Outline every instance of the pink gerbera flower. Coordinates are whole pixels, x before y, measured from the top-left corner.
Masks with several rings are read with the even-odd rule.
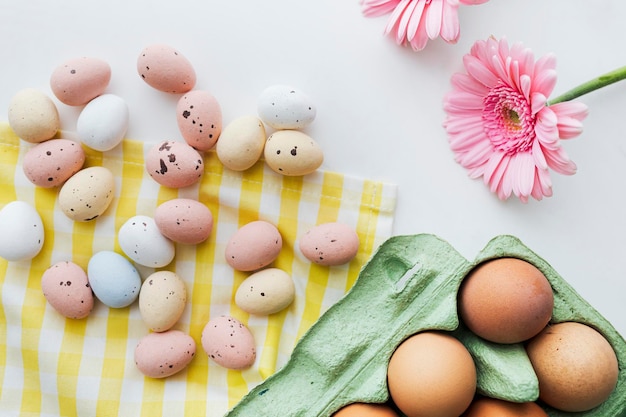
[[[476,42],[464,59],[465,73],[454,74],[451,80],[453,88],[444,99],[444,110],[448,113],[444,125],[447,131],[451,148],[456,155],[456,161],[469,170],[470,178],[481,178],[502,201],[513,194],[526,203],[530,195],[537,200],[553,195],[549,169],[565,175],[576,173],[576,166],[569,158],[561,145],[561,139],[573,138],[582,132],[582,120],[587,116],[587,106],[578,102],[562,102],[548,106],[548,98],[556,84],[555,57],[549,54],[535,62],[532,51],[517,43],[510,47],[505,40],[489,39]]]
[[[429,39],[441,38],[450,43],[457,43],[460,31],[458,16],[458,10],[459,4],[471,5],[484,3],[489,0],[361,0],[363,14],[367,17],[376,17],[391,13],[389,20],[384,32],[385,35],[394,34],[396,43],[400,45],[408,44],[415,50],[423,50]]]

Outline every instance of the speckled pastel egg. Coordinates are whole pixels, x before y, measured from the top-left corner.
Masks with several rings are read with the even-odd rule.
[[[282,237],[276,226],[268,222],[262,220],[258,220],[246,224],[238,229],[228,241],[225,251],[225,261],[233,268],[240,271],[253,271],[264,267],[272,263],[278,256],[282,247]]]
[[[305,133],[295,130],[279,130],[268,137],[264,150],[264,154],[267,165],[274,171],[280,174],[288,176],[300,176],[312,173],[323,164],[323,153],[318,143]]]
[[[177,198],[165,202],[159,205],[155,210],[154,219],[161,233],[166,237],[175,242],[186,244],[198,244],[206,240],[210,236],[213,226],[213,217],[211,212],[207,206],[196,200],[184,198]]]
[[[216,154],[221,163],[228,168],[237,171],[243,171],[253,166],[260,158],[263,153],[266,139],[266,133],[264,124],[258,117],[249,115],[237,118],[232,121],[224,128],[216,145]]]
[[[72,106],[78,106],[86,104],[103,93],[109,84],[111,77],[111,67],[107,62],[101,59],[90,57],[80,57],[67,60],[54,69],[50,78],[50,85],[53,92],[57,99],[63,103]]]
[[[86,272],[78,265],[72,262],[67,261],[63,261],[54,264],[43,273],[41,281],[41,285],[44,296],[50,305],[59,313],[67,318],[80,319],[87,317],[93,309],[94,303],[94,296]]]
[[[44,242],[44,228],[41,216],[33,206],[28,203],[21,201],[12,201],[5,205],[0,211],[0,256],[8,261],[15,261],[28,260],[34,258],[42,249]]]
[[[39,90],[31,88],[27,88],[20,91],[13,96],[9,104],[8,117],[9,125],[18,137],[27,142],[34,143],[39,143],[53,138],[56,134],[60,127],[60,120],[58,110],[51,98]]]
[[[178,101],[176,110],[177,118],[177,123],[182,136],[186,142],[194,148],[200,151],[206,151],[214,147],[220,136],[222,129],[222,113],[220,105],[216,98],[207,91],[199,90],[193,90],[183,95]]]
[[[45,188],[50,188],[62,185],[68,179],[82,168],[85,161],[85,152],[79,143],[65,139],[52,139],[47,141],[37,144],[29,149],[24,156],[22,163],[22,167],[26,176],[34,185]]]
[[[286,308],[293,302],[295,295],[295,285],[290,275],[286,272],[277,268],[267,268],[252,274],[243,281],[238,288],[235,297],[235,303],[243,310],[251,314],[262,315],[269,315],[280,311]]]
[[[143,282],[139,296],[139,310],[143,320],[150,330],[157,332],[162,332],[168,330],[173,327],[180,318],[185,308],[187,301],[187,290],[184,281],[174,272],[164,270],[155,272],[148,276]]]
[[[131,259],[139,265],[156,268],[163,267],[171,263],[175,255],[175,247],[173,242],[161,234],[153,218],[145,215],[137,215],[128,219],[120,228],[118,232],[118,238],[119,244],[123,252]]]
[[[344,264],[349,262],[357,255],[359,247],[359,238],[355,230],[347,224],[336,222],[331,222],[318,225],[312,228],[303,235],[299,241],[299,248],[303,255],[310,261],[321,265],[332,266]]]
[[[211,359],[220,366],[231,369],[245,369],[251,367],[256,359],[255,339],[249,329],[242,323],[233,317],[227,316],[219,316],[209,321],[204,327],[201,338],[201,342],[204,350]]]
[[[75,221],[89,221],[95,219],[104,213],[111,203],[114,197],[115,187],[115,181],[112,173],[109,169],[99,166],[95,166],[82,169],[69,178],[63,185],[60,190],[58,197],[58,204],[62,211],[71,219]]]
[[[150,86],[160,91],[168,93],[185,93],[191,90],[195,86],[196,80],[196,73],[190,61],[180,52],[176,49],[170,46],[162,44],[155,44],[147,47],[141,52],[137,60],[137,70],[142,79]]]
[[[123,308],[128,306],[134,302],[139,295],[142,283],[139,273],[129,260],[123,256],[113,251],[99,251],[92,256],[88,262],[87,273],[89,281],[94,294],[102,303],[111,308]]]
[[[163,378],[168,377],[177,373],[184,369],[192,360],[195,355],[196,349],[195,339],[183,332],[178,330],[170,330],[165,332],[159,332],[151,333],[141,338],[136,347],[134,353],[134,357],[135,363],[140,372],[146,376],[153,378]]]
[[[152,178],[161,185],[172,188],[182,188],[195,184],[201,179],[204,169],[203,159],[199,152],[185,142],[169,141],[164,141],[152,147],[146,157],[145,162],[147,171]]]
[[[104,94],[95,98],[88,103],[79,114],[76,124],[76,132],[80,141],[90,148],[99,151],[107,151],[112,149],[121,143],[128,128],[129,120],[129,112],[127,104],[125,100],[118,96],[113,94]]]
[[[300,129],[305,127],[311,123],[316,117],[316,108],[309,97],[304,93],[298,89],[287,85],[274,85],[265,89],[258,98],[257,106],[260,118],[268,125],[278,130],[289,129]]]

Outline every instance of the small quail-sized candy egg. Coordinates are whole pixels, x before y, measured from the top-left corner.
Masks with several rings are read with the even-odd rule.
[[[293,302],[295,295],[295,285],[290,275],[286,272],[277,268],[267,268],[254,273],[248,277],[242,282],[237,290],[235,297],[235,303],[243,310],[251,314],[264,315],[272,314],[280,311],[286,308]]]
[[[175,255],[175,247],[173,242],[161,234],[153,218],[145,215],[137,215],[128,219],[120,228],[118,232],[118,238],[119,244],[123,252],[131,259],[139,265],[156,268],[163,267],[171,263]]]
[[[213,217],[211,212],[208,207],[196,200],[184,198],[177,198],[165,202],[161,204],[156,208],[154,218],[156,224],[162,234],[174,242],[186,244],[198,244],[208,239],[213,229]]]
[[[173,329],[165,332],[160,332],[150,333],[139,340],[134,352],[134,357],[135,363],[140,372],[146,376],[153,378],[164,378],[175,374],[185,369],[192,360],[195,355],[196,349],[196,343],[192,337],[181,331]]]
[[[210,358],[219,365],[226,368],[239,370],[248,368],[252,366],[256,359],[256,350],[254,337],[250,331],[243,323],[232,317],[223,315],[212,319],[206,324],[202,332],[201,341],[204,350]]]
[[[222,113],[220,105],[216,98],[207,91],[199,90],[193,90],[183,95],[178,101],[176,110],[177,118],[177,123],[182,136],[187,143],[194,148],[200,151],[206,151],[212,148],[217,142],[222,130]]]
[[[12,201],[5,205],[0,211],[0,256],[8,261],[15,261],[28,260],[34,258],[42,249],[44,242],[44,228],[41,216],[33,206],[28,203],[21,201]]]
[[[266,133],[264,124],[257,116],[242,116],[232,121],[224,128],[216,145],[216,154],[221,163],[228,168],[237,171],[243,171],[253,166],[260,158],[263,153],[266,139]]]
[[[300,176],[310,174],[319,168],[323,162],[323,153],[320,147],[311,137],[304,133],[296,130],[279,130],[270,135],[265,143],[264,154],[267,165],[274,171],[280,174],[288,176]]]
[[[90,148],[99,151],[107,151],[112,149],[122,141],[127,130],[129,122],[129,111],[125,100],[118,96],[113,94],[104,94],[95,98],[88,103],[79,114],[76,124],[76,132],[80,141]]]
[[[276,226],[268,222],[262,220],[258,220],[246,224],[238,229],[228,241],[225,251],[225,259],[228,264],[236,270],[243,271],[252,271],[260,269],[272,263],[278,256],[282,247],[282,237]]]
[[[88,57],[80,57],[67,60],[55,68],[50,77],[50,84],[52,91],[59,101],[67,105],[74,106],[78,106],[86,104],[103,93],[109,84],[111,77],[111,68],[107,62],[98,58]]]
[[[58,197],[59,206],[66,216],[75,221],[90,221],[102,215],[107,209],[111,203],[114,197],[115,187],[115,181],[112,173],[109,169],[99,166],[94,166],[80,170],[68,179],[61,188]]]
[[[139,295],[142,283],[141,278],[138,272],[131,262],[123,256],[113,251],[99,251],[92,256],[88,262],[87,273],[90,284],[94,294],[102,303],[111,308],[123,308],[128,306],[134,302]]]
[[[321,265],[330,266],[341,265],[349,262],[357,255],[359,247],[359,238],[355,230],[346,224],[337,222],[331,222],[318,225],[306,232],[301,238],[299,242],[299,248],[303,255],[310,261]]]
[[[9,104],[8,117],[9,125],[18,137],[27,142],[34,143],[39,143],[53,138],[56,134],[60,127],[60,120],[58,111],[52,99],[42,92],[36,89],[31,88],[27,88],[20,91],[13,96]]]
[[[34,185],[45,188],[51,188],[61,185],[82,168],[85,161],[85,152],[79,143],[66,139],[52,139],[36,145],[29,149],[24,156],[22,163],[22,167],[25,175]]]
[[[146,168],[148,173],[155,181],[161,185],[172,188],[182,188],[195,184],[201,179],[204,169],[203,159],[199,152],[186,143],[173,141],[164,141],[152,147],[146,157]]]
[[[190,61],[180,52],[176,49],[168,45],[160,44],[154,44],[143,49],[137,60],[137,70],[142,79],[150,86],[162,92],[178,94],[188,92],[194,88],[196,81],[196,73]]]
[[[258,113],[261,119],[268,125],[278,130],[291,129],[300,129],[305,127],[311,123],[316,117],[316,108],[309,97],[304,93],[298,89],[287,85],[274,85],[265,89],[259,96],[257,101]]]
[[[174,272],[164,270],[155,272],[147,277],[142,284],[139,296],[139,310],[143,320],[150,330],[157,332],[162,332],[168,330],[173,327],[180,318],[185,308],[187,301],[187,290],[184,281]]]
[[[66,261],[56,263],[50,267],[42,274],[41,285],[44,297],[53,308],[62,315],[68,318],[77,319],[81,319],[87,317],[94,307],[94,297],[86,272],[78,265],[72,262]]]

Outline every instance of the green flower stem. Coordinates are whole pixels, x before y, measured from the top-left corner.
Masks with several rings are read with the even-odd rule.
[[[581,96],[619,81],[626,79],[626,66],[624,66],[580,85],[549,101],[547,105],[552,105],[558,103],[572,100]]]

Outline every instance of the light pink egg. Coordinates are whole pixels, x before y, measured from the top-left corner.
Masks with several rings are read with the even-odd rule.
[[[256,359],[255,339],[249,329],[242,323],[233,317],[227,316],[219,316],[209,321],[205,326],[202,333],[201,342],[204,350],[211,359],[221,366],[231,369],[245,369],[251,367]]]
[[[195,86],[196,80],[196,73],[190,61],[177,50],[167,45],[161,44],[155,44],[147,47],[141,52],[137,60],[137,70],[142,79],[150,86],[160,91],[168,93],[185,93],[191,90]]]
[[[186,143],[173,141],[165,141],[152,147],[148,153],[145,161],[147,171],[151,177],[161,185],[172,188],[180,188],[192,185],[199,181],[203,174],[204,168],[203,159],[199,152]]]
[[[238,229],[228,242],[225,251],[225,261],[233,268],[240,271],[253,271],[264,267],[272,263],[278,256],[282,247],[282,237],[276,226],[266,221],[258,220],[249,223]]]
[[[195,339],[183,332],[178,330],[167,330],[169,331],[151,333],[143,337],[136,346],[134,354],[134,358],[137,368],[145,375],[152,378],[165,378],[183,370],[191,361],[195,355],[196,349]]]
[[[41,281],[42,290],[45,298],[56,311],[66,317],[76,319],[81,319],[87,317],[92,310],[94,305],[94,296],[88,280],[87,274],[81,267],[74,263],[70,262],[60,262],[53,265],[43,273]]]
[[[68,60],[55,68],[50,78],[50,86],[55,96],[63,103],[72,106],[79,106],[87,103],[94,98],[102,94],[109,84],[111,77],[111,69],[108,63],[98,58],[86,57],[81,57]]]
[[[222,113],[221,108],[215,97],[206,91],[199,90],[195,90],[187,93],[180,98],[177,104],[177,121],[180,132],[186,142],[197,150],[204,151],[211,149],[216,143],[221,133],[222,127]]]
[[[178,198],[164,202],[156,208],[154,218],[157,226],[162,234],[166,237],[175,242],[186,244],[197,244],[203,242],[209,237],[213,227],[213,217],[211,212],[208,207],[198,201],[192,199]]]
[[[29,180],[37,186],[47,188],[59,186],[82,168],[85,160],[85,153],[81,145],[76,142],[65,139],[52,139],[33,146],[25,155],[22,164],[24,173]]]
[[[331,222],[318,225],[311,229],[301,237],[299,244],[300,250],[305,257],[312,262],[322,265],[331,266],[344,264],[350,261],[357,255],[359,247],[359,239],[355,230],[351,227],[345,224],[336,222]]]

